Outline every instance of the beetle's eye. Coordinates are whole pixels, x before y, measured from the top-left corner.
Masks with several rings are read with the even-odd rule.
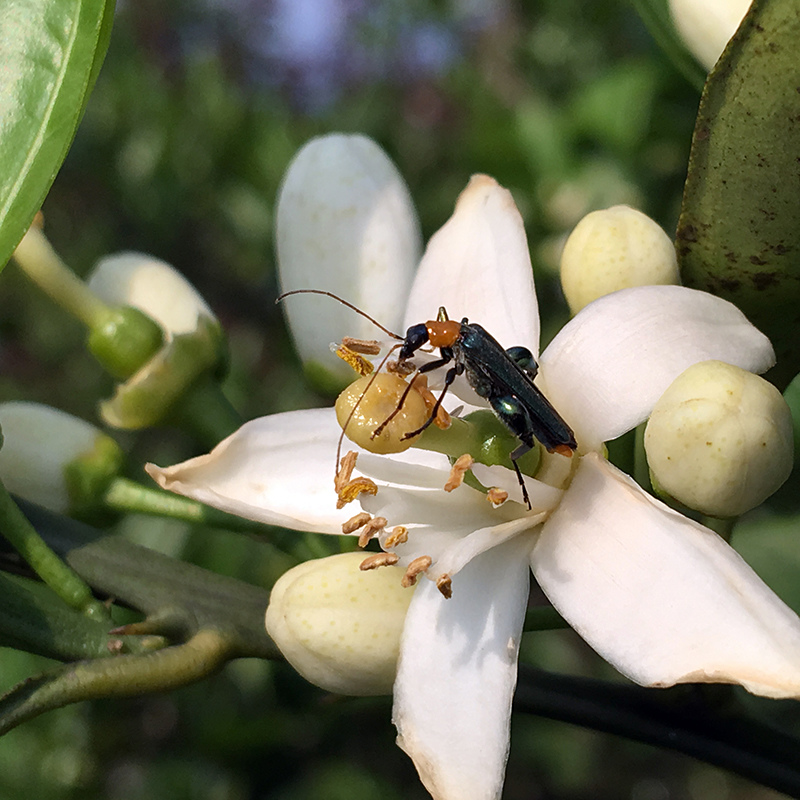
[[[538,370],[538,366],[530,350],[522,345],[509,348],[506,352],[508,357],[524,370],[536,372]]]
[[[414,353],[428,341],[428,333],[427,326],[423,323],[409,327],[407,331],[403,346],[400,348],[399,359],[401,360],[410,358]]]

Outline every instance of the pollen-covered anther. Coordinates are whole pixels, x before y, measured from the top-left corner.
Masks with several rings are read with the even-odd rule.
[[[334,351],[337,356],[344,361],[359,375],[363,377],[370,374],[374,371],[374,365],[359,352],[341,343]]]
[[[491,487],[487,493],[487,500],[495,507],[502,505],[508,498],[508,492],[497,487]]]
[[[447,573],[443,573],[436,579],[436,585],[441,594],[447,599],[452,598],[452,579]]]
[[[361,493],[365,493],[376,496],[378,489],[377,485],[371,479],[364,477],[358,477],[351,480],[338,492],[337,509],[340,509],[357,498]]]
[[[401,582],[401,584],[404,588],[408,588],[416,584],[417,579],[419,575],[427,571],[432,562],[432,558],[426,555],[418,557],[411,561]]]
[[[342,338],[341,347],[346,348],[354,353],[366,355],[378,355],[381,351],[381,345],[376,339],[369,340],[346,336]]]
[[[360,512],[342,524],[342,534],[349,534],[354,532],[370,521],[371,515],[367,512]]]
[[[427,376],[423,374],[418,374],[412,381],[414,389],[424,401],[430,415],[436,406],[437,398],[428,387],[427,380]],[[447,430],[451,425],[451,421],[450,414],[440,405],[436,411],[436,415],[434,419],[434,424],[442,430]]]
[[[407,542],[408,538],[408,529],[403,526],[395,526],[386,537],[382,544],[383,547],[387,549],[392,549],[398,545]]]
[[[334,485],[335,491],[339,494],[344,487],[350,482],[352,474],[356,464],[358,454],[354,451],[350,451],[340,460],[339,469],[334,478]]]
[[[382,566],[391,566],[396,564],[400,557],[395,553],[382,553],[369,554],[360,564],[359,569],[362,571],[372,570]]]
[[[463,454],[455,461],[451,469],[450,476],[444,487],[445,492],[451,492],[460,486],[463,482],[465,474],[472,466],[475,462],[473,457],[469,454]]]
[[[358,542],[359,547],[363,548],[367,546],[371,538],[385,528],[387,521],[385,517],[379,516],[371,519],[366,524],[359,535]]]

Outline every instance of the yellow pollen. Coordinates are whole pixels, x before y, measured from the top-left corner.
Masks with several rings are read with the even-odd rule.
[[[361,493],[365,493],[376,496],[378,489],[377,485],[370,479],[365,477],[358,477],[348,482],[338,493],[338,498],[336,506],[339,509],[356,499]]]
[[[363,377],[372,373],[374,369],[374,365],[358,352],[354,350],[342,343],[336,350],[335,354],[344,361],[358,374]]]
[[[408,539],[408,531],[406,527],[402,526],[395,526],[387,537],[383,544],[384,547],[391,549],[395,547],[399,544],[405,543]]]

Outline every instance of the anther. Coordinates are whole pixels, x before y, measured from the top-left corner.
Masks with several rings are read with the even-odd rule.
[[[346,336],[342,338],[341,346],[357,354],[370,355],[378,355],[381,351],[381,344],[376,340],[367,340]]]
[[[417,558],[411,561],[400,584],[405,588],[409,588],[415,584],[419,575],[425,572],[430,566],[433,559],[429,556],[425,555]]]
[[[386,526],[387,522],[386,517],[374,517],[366,523],[358,538],[358,545],[362,548],[366,547],[372,537]]]
[[[451,469],[449,478],[444,487],[445,492],[451,492],[457,488],[462,484],[466,473],[474,463],[474,458],[469,454],[463,454],[455,461]]]
[[[378,567],[395,565],[399,559],[398,555],[394,553],[375,553],[365,558],[361,563],[359,567],[361,571],[366,571],[378,568]]]
[[[395,526],[382,543],[382,547],[386,549],[392,549],[399,544],[405,543],[408,539],[408,531],[406,527],[402,526]]]
[[[358,477],[350,481],[338,491],[337,509],[340,509],[357,498],[362,493],[366,493],[374,496],[377,494],[378,488],[376,484],[371,479],[364,477]]]
[[[335,476],[334,483],[335,491],[339,494],[343,488],[350,480],[356,464],[357,454],[355,451],[350,451],[340,460],[339,469]]]
[[[446,599],[450,599],[452,596],[452,578],[446,573],[444,573],[437,578],[436,583],[437,588]]]
[[[342,524],[342,534],[349,534],[354,532],[370,521],[371,515],[366,512],[360,512]]]
[[[497,487],[491,487],[487,493],[487,499],[492,505],[496,507],[503,504],[508,498],[508,492]]]

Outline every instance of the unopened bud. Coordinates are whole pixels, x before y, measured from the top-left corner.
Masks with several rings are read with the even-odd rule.
[[[693,365],[679,376],[656,403],[645,432],[645,448],[650,469],[657,488],[686,506],[711,516],[724,517],[737,516],[757,506],[779,488],[789,476],[793,462],[793,435],[790,411],[780,392],[764,379],[738,367],[715,361],[708,361]]]
[[[110,481],[120,473],[124,458],[121,450],[115,441],[88,422],[46,405],[24,402],[9,402],[0,405],[0,418],[5,442],[0,453],[0,478],[9,491],[58,513],[84,516],[101,505],[104,492]]]
[[[143,320],[158,330],[160,339],[149,347],[126,348],[126,343],[139,341],[125,335],[128,328],[111,325],[100,325],[90,333],[89,348],[112,373],[127,380],[117,386],[113,397],[101,405],[101,414],[106,424],[125,429],[138,429],[159,423],[202,374],[217,372],[226,359],[224,340],[218,321],[197,291],[180,273],[167,263],[148,255],[139,253],[123,253],[100,259],[89,280],[89,286],[97,295],[115,307],[114,314],[128,327]]]
[[[562,287],[571,311],[574,315],[582,308],[598,298],[619,290],[636,286],[675,284],[680,282],[675,250],[672,241],[658,224],[641,212],[628,206],[620,205],[590,213],[581,220],[569,236],[563,250],[560,269]]]
[[[429,414],[427,406],[422,396],[412,388],[399,407],[402,396],[409,384],[395,373],[381,373],[363,377],[353,383],[338,396],[335,406],[338,421],[349,439],[366,450],[381,454],[404,452],[414,443],[414,439],[403,439],[405,435],[420,428],[427,421]],[[391,420],[384,426],[383,424],[392,414]]]
[[[276,246],[281,290],[320,289],[331,291],[367,312],[390,329],[396,329],[402,322],[404,304],[397,299],[406,297],[423,248],[419,224],[407,185],[391,160],[375,142],[362,135],[329,134],[309,141],[296,155],[286,174],[279,195],[276,216]],[[340,341],[346,335],[372,339],[376,333],[375,326],[331,298],[302,295],[285,299],[283,306],[298,350],[310,379],[327,390],[333,385],[339,390],[350,377],[344,365],[330,359],[329,342]]]
[[[364,553],[345,553],[326,558],[305,562],[283,575],[273,587],[266,615],[267,631],[288,661],[307,680],[329,691],[350,695],[375,695],[391,693],[394,680],[402,630],[413,590],[400,587],[404,569],[392,565],[362,572],[359,567],[364,560]]]

